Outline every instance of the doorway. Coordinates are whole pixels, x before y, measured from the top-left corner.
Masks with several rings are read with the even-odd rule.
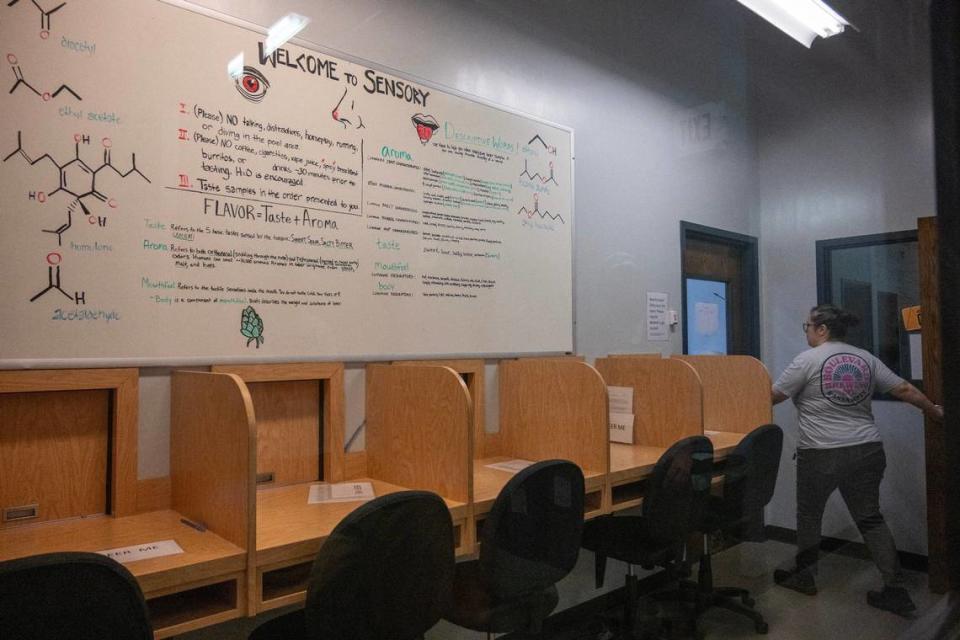
[[[683,350],[684,354],[705,353],[724,353],[730,355],[750,355],[759,358],[759,298],[758,241],[754,237],[681,221],[682,291],[684,315],[683,332]],[[712,287],[705,283],[716,283]]]

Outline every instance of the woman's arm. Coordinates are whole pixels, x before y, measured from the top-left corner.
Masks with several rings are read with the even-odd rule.
[[[772,404],[775,405],[788,399],[789,397],[781,391],[775,387],[771,387],[771,396]]]
[[[891,395],[920,409],[928,416],[935,420],[939,421],[943,421],[943,407],[933,403],[919,390],[915,386],[905,381],[890,390]]]

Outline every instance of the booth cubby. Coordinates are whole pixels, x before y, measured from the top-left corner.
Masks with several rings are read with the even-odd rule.
[[[771,379],[765,367],[759,360],[750,356],[732,355],[681,355],[672,358],[687,362],[695,369],[700,377],[703,390],[703,433],[713,440],[716,458],[721,459],[738,444],[744,435],[761,426],[772,422]]]
[[[608,386],[630,387],[633,391],[633,444],[610,442],[609,506],[612,512],[638,506],[644,493],[644,483],[659,458],[671,444],[684,437],[701,434],[703,421],[702,394],[699,376],[690,364],[679,360],[664,359],[646,353],[634,356],[620,355],[596,359],[595,366]]]
[[[514,474],[491,468],[487,465],[518,459],[534,462],[550,459],[568,459],[582,468],[585,478],[585,518],[593,518],[605,511],[604,494],[608,466],[607,429],[607,391],[602,379],[595,369],[576,355],[552,358],[525,358],[500,361],[498,369],[500,431],[494,434],[483,434],[483,444],[477,449],[483,455],[474,459],[474,510],[478,528],[502,488]]]
[[[249,615],[303,601],[310,565],[324,538],[340,519],[357,505],[350,502],[345,513],[320,513],[326,505],[307,505],[310,486],[321,481],[338,482],[344,479],[344,383],[343,364],[338,362],[291,363],[238,365],[214,365],[211,371],[237,375],[248,391],[256,418],[254,439],[256,492],[251,504],[255,505],[255,540],[249,570],[248,598],[251,603]]]
[[[0,561],[58,551],[103,551],[173,540],[183,552],[125,563],[144,591],[157,639],[242,616],[246,612],[245,583],[251,534],[249,501],[253,488],[250,445],[252,441],[253,416],[241,382],[230,376],[176,372],[171,379],[171,508],[137,513],[137,420],[138,374],[136,369],[0,371],[0,468],[17,469],[10,460],[29,456],[45,474],[3,478],[3,500],[27,497],[38,505],[36,519],[6,522],[0,529]],[[69,482],[70,491],[59,490],[56,480]],[[102,503],[87,502],[87,496],[104,496]]]

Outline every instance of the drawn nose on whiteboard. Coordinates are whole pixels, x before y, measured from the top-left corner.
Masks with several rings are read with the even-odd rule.
[[[348,96],[348,88],[344,88],[344,92],[331,113],[333,119],[343,125],[344,128],[354,128],[356,129],[365,128],[362,116],[357,110],[355,101],[352,97]]]

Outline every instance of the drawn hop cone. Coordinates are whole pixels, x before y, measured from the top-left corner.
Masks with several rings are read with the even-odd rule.
[[[242,312],[241,325],[241,334],[248,338],[247,343],[248,348],[251,342],[256,341],[256,348],[259,348],[260,344],[264,342],[263,331],[263,322],[261,318],[251,306],[247,306]]]

